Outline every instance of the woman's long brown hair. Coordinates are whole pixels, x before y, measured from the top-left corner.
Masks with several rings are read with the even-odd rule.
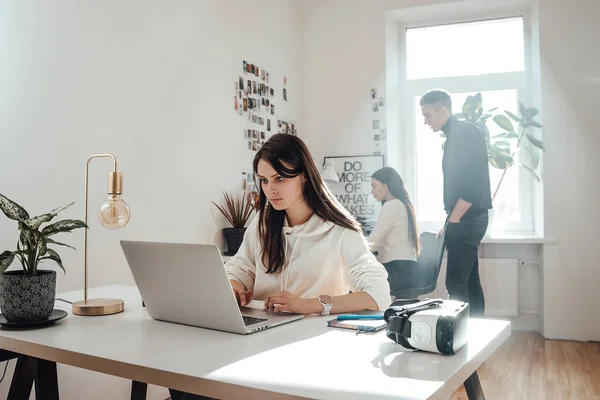
[[[371,177],[387,185],[388,189],[392,195],[403,203],[407,211],[409,224],[408,229],[408,235],[415,249],[417,257],[420,255],[420,246],[416,218],[414,208],[411,201],[410,196],[406,188],[402,179],[396,170],[390,167],[385,167],[374,172]],[[383,200],[382,204],[386,202]]]
[[[324,220],[357,232],[362,232],[360,225],[349,212],[339,202],[322,179],[309,151],[304,142],[296,136],[285,134],[274,134],[258,151],[253,162],[254,173],[257,174],[258,163],[261,159],[267,162],[284,178],[292,178],[304,174],[306,181],[303,186],[303,197],[314,213]],[[258,224],[263,263],[267,268],[267,273],[271,274],[279,272],[283,269],[285,261],[285,245],[282,231],[286,214],[284,210],[275,210],[268,201],[260,184],[260,188]]]

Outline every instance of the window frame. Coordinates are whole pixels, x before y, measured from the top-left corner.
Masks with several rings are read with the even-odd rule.
[[[398,43],[400,49],[399,94],[401,141],[401,162],[399,166],[406,185],[413,198],[418,217],[418,204],[416,152],[416,123],[423,123],[419,118],[415,119],[416,113],[414,98],[422,94],[428,89],[441,87],[451,92],[471,92],[510,89],[516,89],[518,100],[526,104],[532,104],[533,95],[532,68],[532,41],[530,15],[527,9],[514,9],[478,14],[447,16],[443,17],[400,21],[398,25],[400,37]],[[523,23],[524,53],[524,71],[437,78],[407,80],[406,29],[501,19],[506,18],[522,18]],[[511,222],[494,220],[494,233],[521,234],[530,234],[535,232],[535,187],[537,183],[527,170],[516,165],[510,168],[518,168],[521,221]],[[444,221],[418,220],[420,230],[435,230],[440,228]],[[454,112],[461,105],[453,105]],[[496,187],[491,187],[492,194]]]

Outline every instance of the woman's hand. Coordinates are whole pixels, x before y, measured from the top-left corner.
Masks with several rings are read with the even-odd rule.
[[[237,301],[240,306],[245,306],[251,302],[253,294],[253,291],[251,290],[246,291],[243,285],[239,282],[235,280],[230,280],[230,283]]]
[[[322,310],[322,306],[317,299],[308,299],[300,297],[287,291],[283,291],[269,296],[265,299],[265,310],[278,312],[285,311],[298,314],[309,314],[318,313]]]

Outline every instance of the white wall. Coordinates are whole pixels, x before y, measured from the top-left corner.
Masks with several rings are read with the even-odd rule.
[[[600,320],[590,317],[587,307],[574,308],[572,303],[600,305],[599,255],[594,252],[596,239],[594,231],[600,224],[600,214],[595,203],[600,190],[600,183],[596,157],[600,141],[594,129],[600,126],[596,90],[600,89],[600,55],[595,47],[600,39],[600,31],[595,23],[600,13],[600,3],[596,0],[539,0],[539,41],[542,62],[540,83],[542,90],[541,110],[545,147],[544,175],[545,235],[557,238],[557,244],[543,246],[543,332],[546,337],[585,340],[600,340]],[[412,7],[438,4],[444,8],[459,2],[448,0],[333,0],[327,1],[307,0],[303,3],[304,111],[305,139],[319,160],[328,155],[369,154],[372,150],[371,127],[372,113],[368,96],[369,89],[376,86],[380,91],[391,85],[386,80],[386,12]],[[488,248],[487,252],[497,257],[519,256],[521,250],[503,247],[493,251]],[[524,274],[524,287],[538,288],[540,278],[537,270]],[[498,1],[478,0],[472,9],[480,12]],[[397,167],[401,161],[392,159],[393,151],[388,148],[392,165]],[[527,298],[526,304],[540,304],[536,298]],[[388,128],[388,137],[401,134]]]
[[[296,1],[264,0],[251,1],[217,0],[164,2],[144,0],[79,2],[74,0],[42,2],[17,0],[0,2],[0,192],[25,206],[33,214],[42,214],[61,204],[76,200],[76,205],[60,215],[64,218],[83,218],[84,176],[85,158],[94,153],[113,152],[118,158],[120,171],[124,172],[124,198],[132,209],[131,223],[119,232],[102,229],[95,217],[97,207],[106,196],[107,173],[112,167],[110,160],[95,160],[91,166],[90,189],[91,228],[89,234],[90,286],[133,282],[118,242],[123,239],[219,243],[223,219],[215,215],[211,200],[220,201],[221,191],[241,189],[241,168],[250,168],[254,153],[248,150],[241,131],[249,123],[233,109],[234,83],[241,74],[244,59],[270,71],[270,79],[277,90],[276,116],[299,121],[299,136],[303,136],[301,117],[301,14]],[[128,398],[129,382],[60,366],[61,398],[92,398],[91,388],[98,389],[97,398]],[[58,274],[58,291],[81,289],[83,284],[83,231],[61,237],[80,251],[61,251],[67,275]],[[17,237],[16,223],[0,216],[0,251],[14,248]],[[285,105],[281,97],[282,77],[287,76],[288,101]],[[152,392],[152,398],[165,398],[166,391]],[[1,385],[4,394],[10,382],[10,374]]]
[[[594,307],[600,305],[600,257],[597,232],[600,225],[600,214],[598,210],[598,197],[600,193],[600,176],[597,153],[600,148],[600,114],[597,109],[600,86],[600,53],[597,46],[600,41],[598,22],[600,15],[600,2],[593,0],[578,0],[566,2],[559,0],[539,0],[542,103],[545,147],[545,224],[546,234],[558,238],[558,244],[544,248],[544,335],[553,338],[571,338],[583,340],[600,340],[600,319],[590,316],[587,304]]]

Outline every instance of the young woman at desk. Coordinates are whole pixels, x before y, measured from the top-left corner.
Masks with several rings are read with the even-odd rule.
[[[373,250],[378,250],[378,259],[384,266],[388,273],[388,278],[393,294],[400,289],[410,287],[417,280],[418,273],[416,260],[419,254],[419,240],[414,209],[408,192],[398,172],[391,167],[385,167],[374,172],[371,176],[372,193],[375,199],[382,202],[382,207],[380,215],[368,240]]]
[[[233,290],[240,305],[246,305],[254,298],[264,301],[265,309],[277,312],[286,311],[302,314],[321,314],[357,312],[363,310],[385,310],[391,302],[390,291],[385,269],[376,259],[369,250],[359,224],[335,198],[322,179],[305,144],[296,136],[285,134],[275,134],[258,150],[253,163],[254,172],[260,182],[259,212],[247,229],[243,242],[237,254],[225,265]]]

